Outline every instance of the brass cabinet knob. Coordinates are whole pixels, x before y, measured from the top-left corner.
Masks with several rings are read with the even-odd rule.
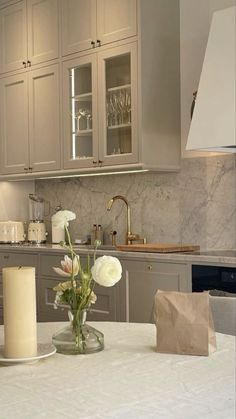
[[[150,272],[153,268],[152,265],[148,265],[147,268]]]

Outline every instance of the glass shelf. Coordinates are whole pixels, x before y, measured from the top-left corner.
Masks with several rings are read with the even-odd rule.
[[[113,92],[118,91],[123,89],[127,89],[131,87],[131,84],[126,84],[124,85],[118,86],[110,88],[107,88],[107,92]]]
[[[81,136],[79,135],[83,136],[87,135],[91,135],[93,131],[92,129],[84,129],[86,130],[81,130],[73,132],[74,135],[77,136]]]
[[[83,102],[91,101],[92,97],[92,93],[89,92],[89,93],[77,95],[71,97],[71,99],[73,99],[75,101],[85,101]]]
[[[123,124],[115,125],[107,126],[107,129],[110,130],[118,129],[127,128],[131,128],[131,123],[126,123],[128,124]]]

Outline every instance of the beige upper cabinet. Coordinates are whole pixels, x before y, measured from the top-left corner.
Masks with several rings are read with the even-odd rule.
[[[53,59],[58,58],[59,48],[58,35],[59,31],[58,20],[58,0],[25,0],[14,4],[10,4],[0,10],[0,72],[3,73],[32,66],[33,65]]]
[[[99,171],[103,169],[114,171],[121,168],[133,169],[174,171],[179,169],[180,147],[179,40],[179,10],[178,3],[171,0],[160,2],[153,0],[146,2],[138,1],[141,32],[137,39],[133,38],[96,48],[90,53],[81,54],[72,60],[63,61],[63,115],[64,129],[63,133],[64,151],[64,169],[83,169],[90,168]],[[115,4],[117,2],[110,1],[100,4]]]
[[[74,0],[61,0],[62,29],[61,37],[62,41],[62,56],[102,46],[101,45],[117,41],[136,35],[137,31],[136,4],[136,0]]]
[[[99,51],[95,54],[90,54],[82,57],[67,61],[63,63],[63,111],[64,119],[64,169],[97,167],[134,163],[138,161],[137,150],[137,79],[137,52],[136,43],[132,43]]]
[[[137,33],[137,21],[136,0],[97,0],[97,41],[101,43],[101,45],[109,43],[136,35]]]
[[[95,46],[96,36],[96,0],[61,0],[61,13],[62,27],[61,34],[62,54],[63,56],[89,49]]]
[[[101,51],[98,55],[98,68],[99,126],[99,164],[102,166],[109,166],[121,164],[125,164],[138,163],[137,121],[138,114],[137,103],[137,47],[136,42]]]
[[[24,172],[24,169],[29,167],[28,138],[28,85],[27,74],[22,74],[15,76],[11,76],[5,79],[0,80],[0,128],[1,150],[1,173],[20,173]]]
[[[26,72],[22,74],[7,77],[0,80],[0,116],[1,174],[14,174],[59,169],[60,165],[60,134],[59,123],[60,119],[59,104],[59,76],[58,65],[56,64],[51,66]]]

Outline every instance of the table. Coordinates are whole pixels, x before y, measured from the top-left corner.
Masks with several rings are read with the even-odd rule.
[[[23,364],[0,367],[0,419],[31,419],[35,418],[62,419],[76,418],[85,419],[146,419],[150,418],[165,419],[235,419],[235,336],[217,334],[217,351],[208,357],[162,354],[155,352],[156,330],[153,324],[90,322],[105,335],[105,350],[96,354],[72,356],[57,354],[33,364]],[[38,342],[50,342],[53,333],[63,327],[66,323],[38,323]],[[3,344],[3,326],[0,326],[0,343]]]

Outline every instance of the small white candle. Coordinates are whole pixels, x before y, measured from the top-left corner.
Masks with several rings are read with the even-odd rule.
[[[32,357],[37,355],[37,337],[36,314],[36,298],[35,275],[35,267],[8,267],[2,269],[3,273],[3,302],[4,324],[4,331],[5,345],[4,354],[6,358],[23,358]]]

